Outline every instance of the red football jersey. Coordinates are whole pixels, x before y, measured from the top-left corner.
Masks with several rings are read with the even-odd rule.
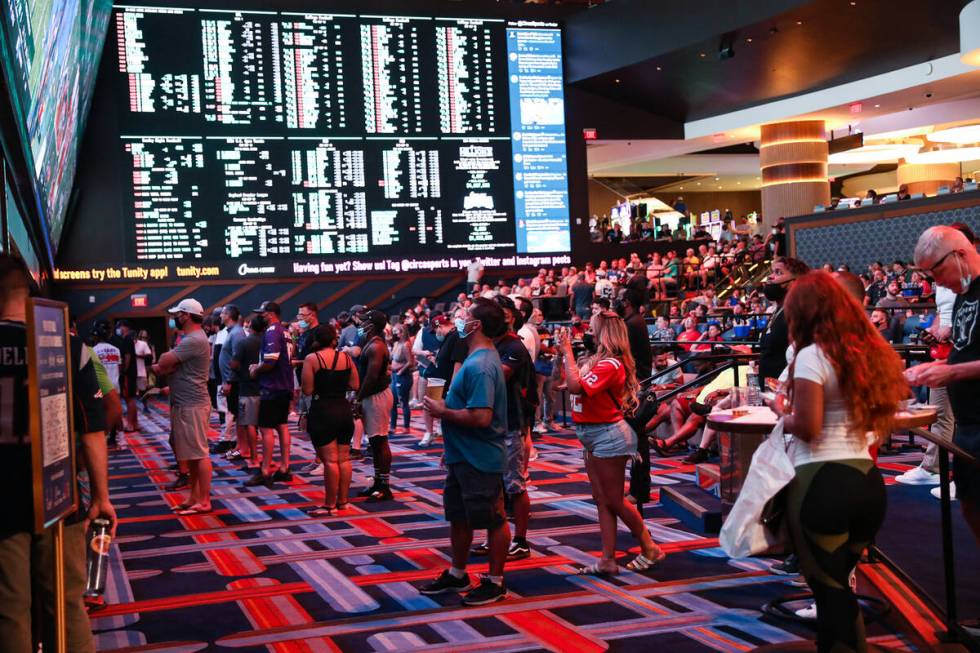
[[[624,418],[620,405],[620,400],[625,383],[625,367],[618,359],[606,358],[596,363],[590,371],[581,377],[582,394],[570,394],[570,401],[574,423],[593,424],[618,422]]]

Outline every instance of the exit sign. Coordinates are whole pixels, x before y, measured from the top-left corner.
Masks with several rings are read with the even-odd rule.
[[[593,128],[584,128],[583,131],[583,136],[586,141],[592,140],[596,140],[598,138],[597,129]]]
[[[131,308],[148,308],[148,294],[134,294],[130,296]]]

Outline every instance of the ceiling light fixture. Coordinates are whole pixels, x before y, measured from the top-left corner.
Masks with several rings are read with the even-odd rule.
[[[975,66],[980,66],[980,0],[974,0],[963,7],[959,15],[960,51],[960,61],[966,65]]]
[[[753,41],[754,40],[750,37],[748,38],[746,38],[746,43],[752,43]]]
[[[704,58],[706,57],[706,53],[702,52],[699,56],[702,58]]]
[[[657,71],[661,71],[662,69],[662,67],[661,66],[657,66],[656,69]]]
[[[880,108],[880,104],[876,104],[875,103],[874,108]]]
[[[615,81],[616,84],[619,84],[621,80],[618,78],[616,78]]]
[[[963,144],[980,142],[980,124],[973,124],[934,131],[928,136],[928,140],[934,142]]]
[[[799,26],[803,25],[803,21],[799,20],[795,23]]]
[[[886,162],[893,162],[903,158],[907,158],[919,152],[920,144],[916,143],[877,143],[833,154],[828,157],[828,164],[844,165]]]
[[[980,159],[980,142],[959,145],[945,144],[933,144],[922,147],[919,152],[906,158],[907,163],[919,164],[955,163]]]

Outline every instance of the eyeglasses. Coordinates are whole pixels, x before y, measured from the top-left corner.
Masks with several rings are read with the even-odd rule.
[[[934,274],[934,270],[940,267],[947,258],[951,255],[958,252],[960,250],[951,250],[944,255],[932,266],[928,268],[921,268],[930,274]]]

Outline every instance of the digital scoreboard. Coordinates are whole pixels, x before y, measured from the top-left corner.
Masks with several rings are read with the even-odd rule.
[[[517,262],[517,256],[570,252],[561,29],[556,24],[495,19],[227,10],[116,5],[107,50],[119,141],[104,146],[119,171],[126,264],[170,277],[288,276],[347,271],[445,268],[477,255]],[[58,270],[57,277],[70,278],[71,270]]]

